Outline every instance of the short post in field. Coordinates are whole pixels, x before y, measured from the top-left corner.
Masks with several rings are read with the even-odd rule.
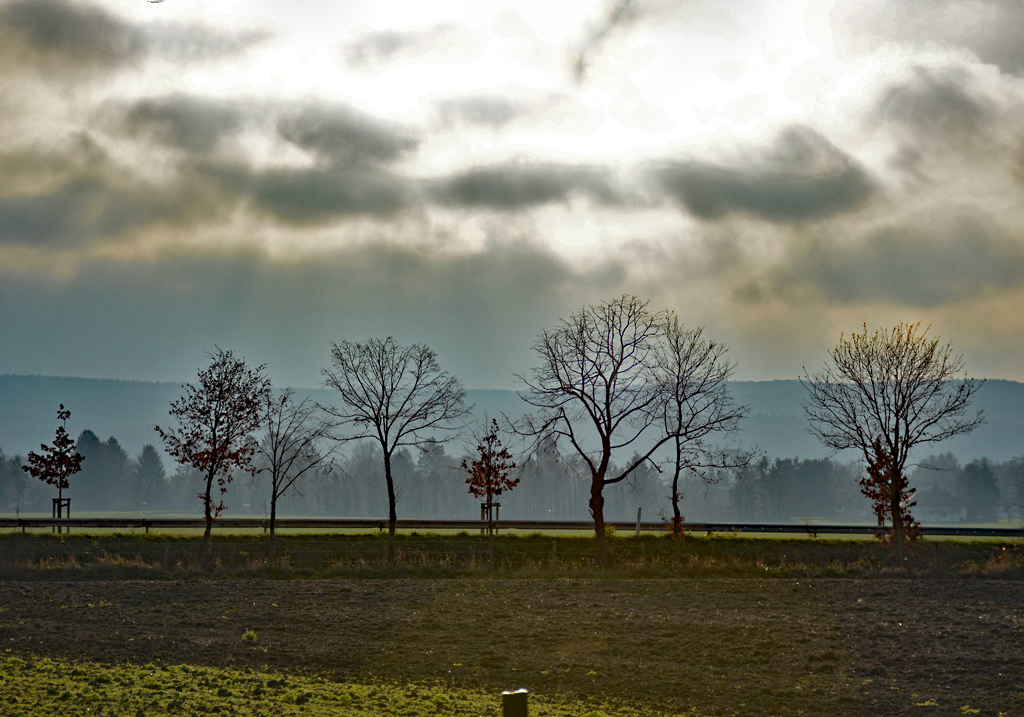
[[[502,699],[503,717],[527,717],[528,713],[528,691],[524,687],[514,691],[504,691],[502,694]]]
[[[641,520],[642,510],[642,506],[638,506],[637,518],[635,535],[636,539],[640,537]]]

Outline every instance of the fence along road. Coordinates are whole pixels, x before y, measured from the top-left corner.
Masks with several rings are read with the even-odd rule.
[[[0,529],[59,528],[144,529],[147,533],[151,530],[204,529],[206,524],[204,519],[98,518],[94,519],[0,518]],[[754,533],[824,535],[877,535],[885,529],[876,525],[772,524],[739,523],[681,523],[681,529],[689,533]],[[477,520],[397,520],[397,530],[424,530],[465,531],[485,529],[542,532],[569,531],[583,532],[593,530],[593,523],[589,521],[526,521],[506,520],[489,522]],[[308,529],[345,531],[350,530],[387,530],[387,520],[373,519],[276,519],[276,530],[297,530]],[[982,528],[943,526],[922,526],[921,534],[925,536],[946,536],[1024,538],[1024,528]],[[217,519],[213,526],[220,531],[235,529],[267,531],[270,520],[258,518]],[[664,533],[671,529],[668,523],[660,522],[606,522],[606,526],[624,532]]]

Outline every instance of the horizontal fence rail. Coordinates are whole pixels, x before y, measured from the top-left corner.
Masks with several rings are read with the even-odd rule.
[[[100,518],[96,519],[0,518],[0,529],[57,528],[86,528],[129,529],[203,529],[207,525],[203,519]],[[827,535],[877,535],[884,531],[884,527],[867,525],[774,524],[737,523],[681,523],[681,530],[690,533],[755,533]],[[592,521],[529,521],[509,520],[495,521],[465,520],[397,520],[397,530],[479,530],[484,529],[530,531],[588,531],[594,528]],[[277,519],[274,526],[278,530],[313,529],[343,530],[386,530],[389,522],[378,519]],[[983,528],[940,526],[921,526],[921,535],[945,536],[1024,538],[1024,528]],[[217,519],[213,525],[218,530],[231,529],[268,530],[270,520],[258,518]],[[618,531],[663,532],[670,530],[670,525],[664,522],[614,522],[604,523]]]

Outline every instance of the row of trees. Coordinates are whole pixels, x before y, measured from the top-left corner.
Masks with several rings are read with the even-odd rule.
[[[722,345],[704,337],[702,328],[686,329],[672,311],[654,312],[635,296],[586,306],[539,335],[534,347],[538,365],[519,378],[526,388],[520,395],[535,411],[519,423],[506,422],[505,431],[523,441],[522,460],[539,459],[544,450],[565,450],[589,478],[588,510],[593,520],[600,554],[605,555],[605,489],[639,480],[642,471],[653,468],[668,475],[673,526],[677,532],[682,518],[680,480],[692,473],[711,483],[720,471],[749,469],[757,454],[730,450],[728,443],[748,409],[733,403],[726,382],[735,369]],[[464,429],[469,410],[460,380],[439,368],[435,352],[422,344],[402,348],[390,338],[332,344],[330,365],[322,370],[327,386],[338,391],[336,406],[296,403],[290,391],[274,394],[262,366],[254,368],[220,348],[170,409],[176,425],[156,428],[172,458],[202,474],[207,542],[212,522],[225,506],[219,498],[237,472],[270,475],[272,519],[279,499],[304,476],[330,465],[331,454],[341,442],[371,440],[379,447],[387,498],[392,551],[397,510],[395,462],[400,451],[439,445]],[[899,324],[892,329],[841,337],[824,370],[803,376],[808,398],[805,408],[813,433],[832,450],[857,449],[868,469],[859,482],[881,524],[891,523],[890,543],[899,551],[915,536],[914,504],[907,468],[915,447],[967,433],[983,421],[982,413],[968,414],[969,401],[982,383],[959,375],[964,361],[915,325]],[[464,464],[474,491],[491,498],[515,486],[509,475],[515,463],[500,442],[497,423],[478,445],[478,457]],[[30,452],[28,470],[47,481],[58,466],[56,442],[38,455]],[[763,461],[752,468],[763,481],[789,475],[779,485],[798,480],[801,466],[764,468]],[[779,512],[778,490],[737,498],[760,510]],[[82,461],[79,454],[67,454],[62,461]]]
[[[706,521],[780,522],[833,519],[861,522],[869,509],[856,483],[863,472],[862,461],[761,457],[740,469],[683,474],[678,486],[687,520]],[[134,458],[129,458],[114,437],[100,442],[91,430],[81,432],[75,446],[85,457],[81,472],[74,477],[70,493],[79,511],[130,511],[191,512],[204,482],[202,475],[186,465],[168,473],[158,450],[149,444]],[[986,523],[1003,516],[1016,520],[1024,520],[1024,456],[1001,462],[983,458],[963,464],[949,452],[925,457],[909,474],[922,521]],[[277,512],[289,515],[337,517],[383,517],[388,513],[380,448],[364,440],[333,456],[334,460],[317,468],[281,497]],[[472,519],[479,516],[480,499],[468,492],[463,464],[473,458],[441,443],[413,451],[403,449],[394,455],[393,470],[399,509],[404,517],[424,519]],[[582,461],[550,445],[515,468],[509,476],[519,484],[514,492],[500,496],[503,517],[514,519],[588,520],[589,475]],[[640,506],[645,520],[672,520],[669,475],[646,464],[628,481],[612,487],[605,493],[608,520],[633,520]],[[37,512],[50,509],[45,487],[21,470],[22,458],[0,454],[0,513]],[[237,474],[231,487],[230,510],[235,514],[270,517],[270,485],[266,477]],[[121,472],[101,481],[103,457],[89,448],[90,444],[117,456],[107,464]]]
[[[525,456],[538,454],[543,446],[564,443],[590,473],[589,507],[602,556],[605,552],[604,488],[630,480],[643,465],[657,466],[654,455],[666,444],[671,445],[673,526],[680,528],[678,480],[687,471],[743,465],[749,457],[708,445],[709,435],[733,433],[747,409],[733,405],[725,384],[735,367],[726,359],[724,346],[703,337],[702,329],[686,329],[672,312],[651,312],[646,302],[627,296],[575,312],[556,329],[542,331],[534,347],[541,361],[531,373],[520,377],[528,389],[521,395],[537,414],[507,429],[526,443]],[[262,367],[251,368],[227,351],[218,350],[170,411],[178,425],[157,429],[171,457],[204,473],[205,485],[202,495],[209,539],[212,521],[225,506],[214,500],[215,485],[223,495],[235,472],[270,473],[272,527],[277,501],[301,476],[328,460],[322,442],[372,440],[379,446],[387,495],[390,543],[393,553],[397,506],[394,466],[396,452],[444,442],[463,429],[470,411],[461,381],[439,367],[435,353],[423,344],[401,347],[390,338],[332,344],[330,365],[322,370],[327,386],[337,391],[339,400],[334,406],[296,406],[287,393],[276,403]],[[502,444],[496,423],[478,445],[478,456],[466,465],[472,490],[491,503],[493,497],[515,486],[509,475],[514,463]],[[612,457],[632,449],[632,458],[616,468]],[[258,442],[251,435],[265,426],[265,438]]]

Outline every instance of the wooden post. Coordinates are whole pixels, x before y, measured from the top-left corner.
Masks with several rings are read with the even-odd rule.
[[[52,515],[53,519],[62,519],[65,517],[70,519],[70,498],[56,498],[52,500]],[[59,535],[62,531],[60,526],[57,526],[54,529]],[[70,533],[70,528],[67,528],[67,532]],[[66,516],[63,514],[66,508]]]
[[[641,522],[642,506],[638,506],[636,528],[635,537],[638,538],[640,537],[640,530]]]
[[[517,691],[504,691],[502,694],[503,717],[528,717],[528,691],[522,687]]]

